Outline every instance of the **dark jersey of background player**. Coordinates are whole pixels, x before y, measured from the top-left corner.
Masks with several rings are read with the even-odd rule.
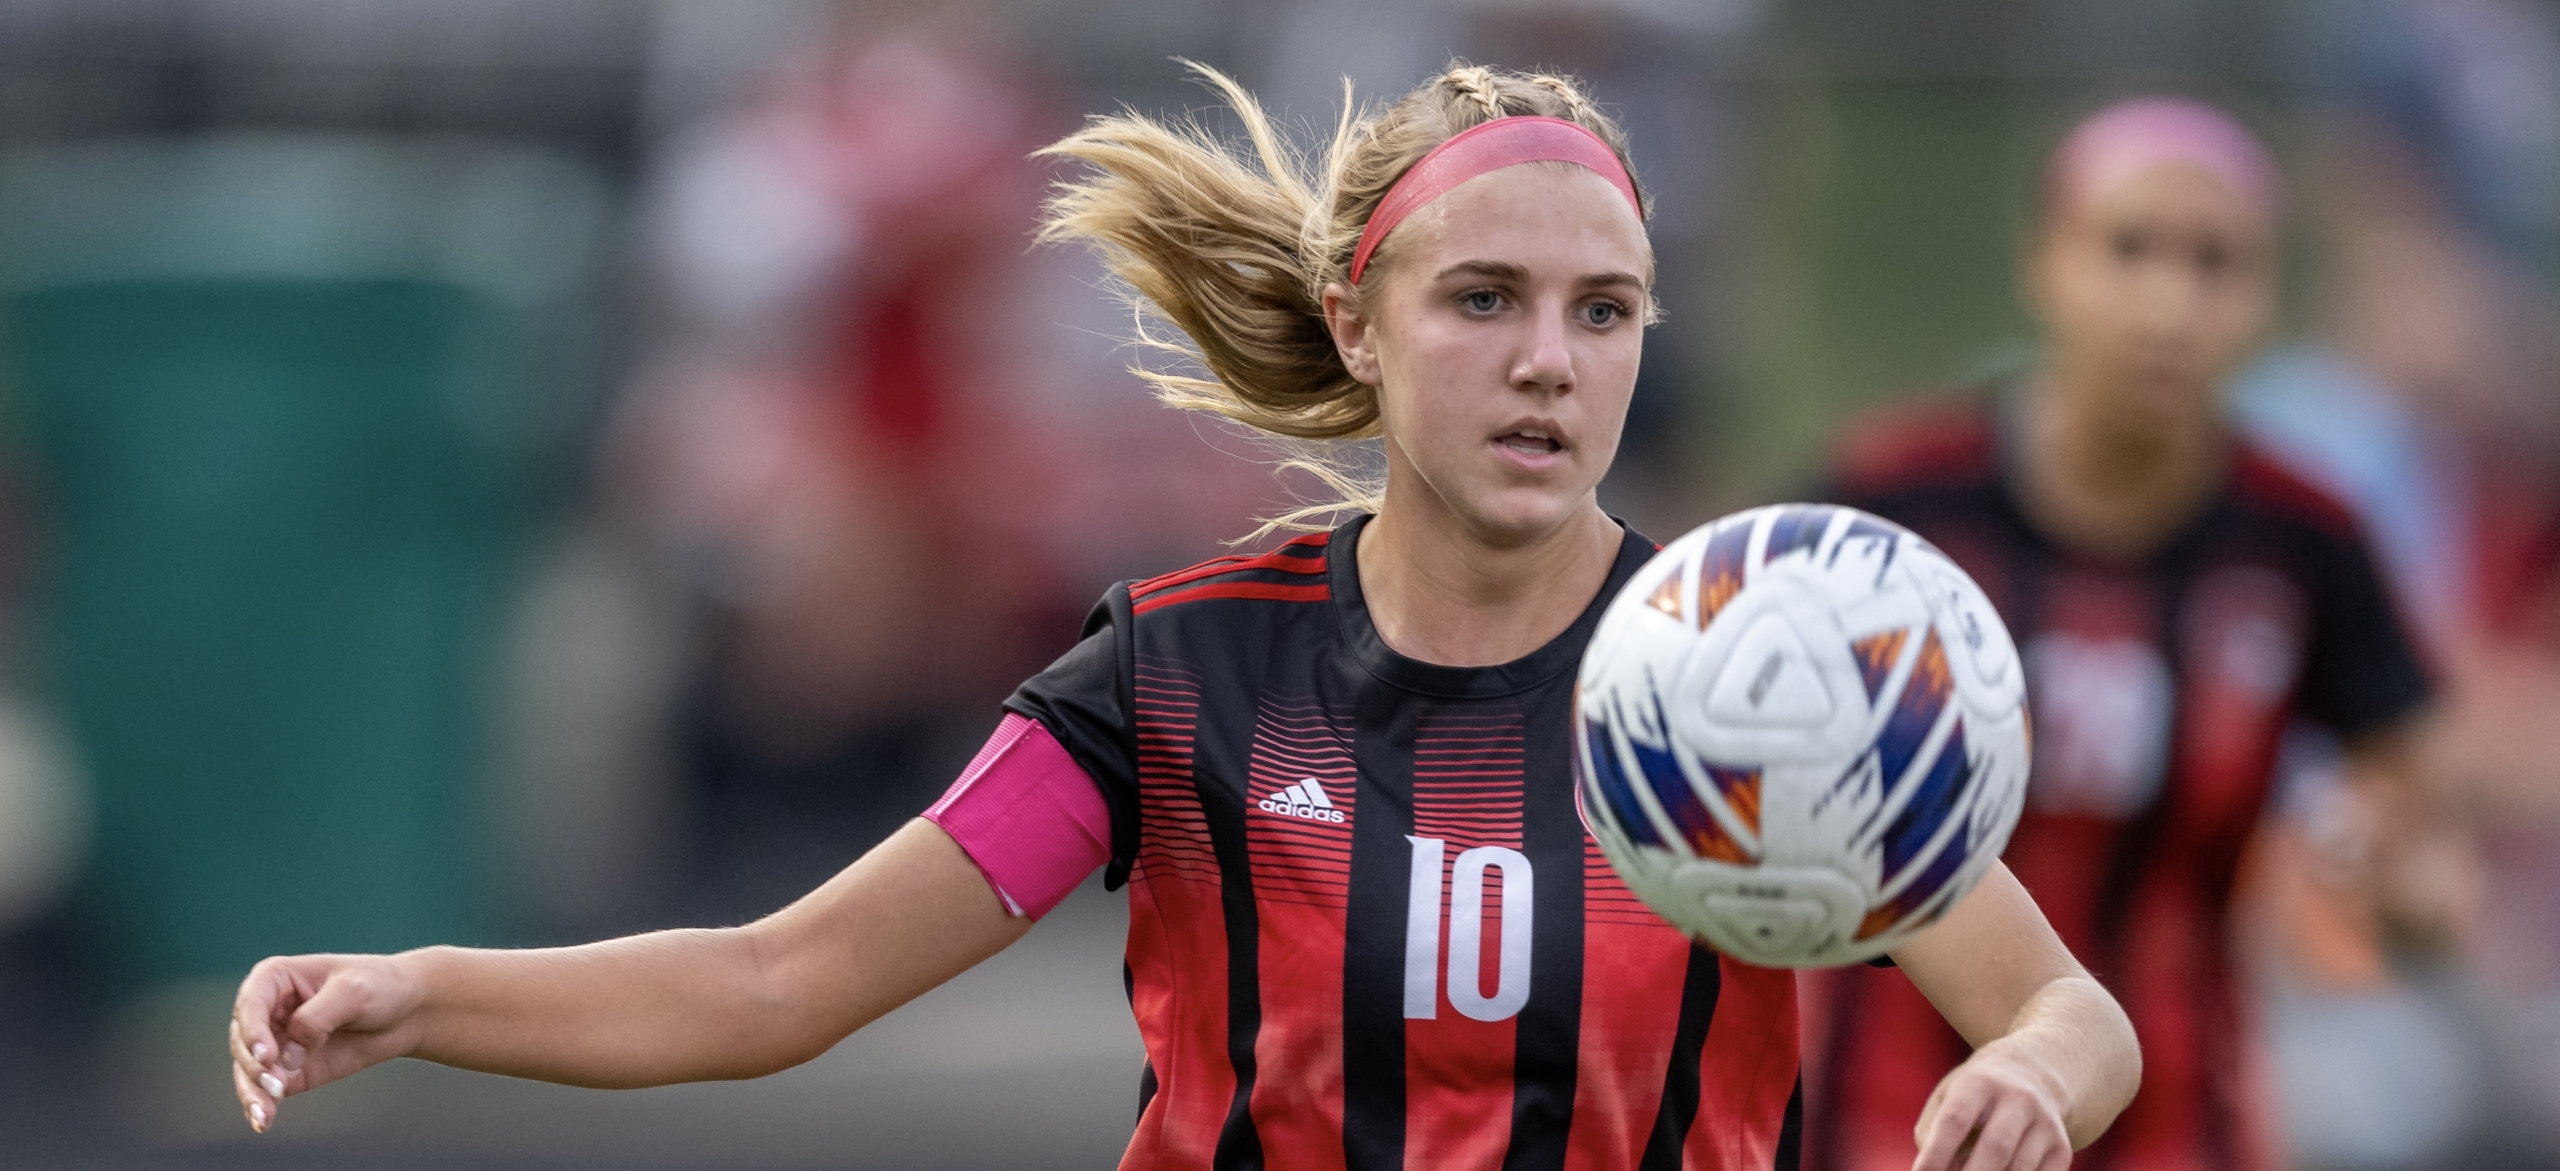
[[[2225,911],[2241,856],[2265,804],[2282,731],[2297,713],[2348,738],[2393,725],[2424,701],[2424,678],[2347,511],[2245,445],[2233,449],[2220,486],[2156,552],[2133,562],[2090,557],[2049,540],[2018,506],[2005,454],[2013,443],[1989,397],[1905,409],[1856,429],[1844,445],[1830,498],[1896,520],[1942,548],[1982,585],[2015,634],[2029,668],[2034,760],[2027,807],[2004,858],[2075,953],[2122,1001],[2144,1046],[2143,1088],[2106,1137],[2081,1155],[2082,1167],[2247,1167],[2261,1149],[2255,1090],[2244,1075],[2248,1032],[2227,942]],[[1861,969],[1828,978],[1815,1166],[1867,1168],[1910,1158],[1907,1121],[1968,1048],[1896,972]]]
[[[1654,547],[1628,532],[1605,587],[1570,629],[1522,659],[1487,668],[1431,665],[1392,651],[1371,624],[1352,557],[1365,517],[1258,557],[1224,559],[1110,591],[1077,648],[1019,690],[1007,706],[1042,723],[1104,791],[1114,822],[1110,879],[1131,891],[1128,987],[1148,1056],[1139,1124],[1126,1165],[1343,1167],[1752,1168],[1795,1167],[1796,1014],[1793,974],[1737,964],[1693,943],[1637,902],[1599,854],[1578,817],[1568,763],[1573,676],[1603,608]]]

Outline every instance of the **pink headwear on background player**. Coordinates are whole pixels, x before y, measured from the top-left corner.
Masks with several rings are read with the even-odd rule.
[[[2145,170],[2166,163],[2186,163],[2210,173],[2271,218],[2280,210],[2283,194],[2281,175],[2271,154],[2256,135],[2228,113],[2199,101],[2172,97],[2144,97],[2113,103],[2080,122],[2055,149],[2044,172],[2044,207],[2048,211],[2121,182]]]

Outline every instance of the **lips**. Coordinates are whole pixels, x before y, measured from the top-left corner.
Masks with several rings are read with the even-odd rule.
[[[1531,456],[1542,456],[1559,454],[1565,446],[1546,429],[1534,427],[1519,427],[1493,437],[1496,443],[1512,451]]]

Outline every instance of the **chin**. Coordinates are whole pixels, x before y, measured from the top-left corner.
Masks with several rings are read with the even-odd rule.
[[[2182,375],[2132,379],[2117,397],[2116,412],[2121,423],[2142,427],[2179,426],[2210,416],[2216,412],[2216,392],[2210,383]]]
[[[1576,518],[1592,499],[1587,491],[1568,498],[1560,498],[1549,494],[1514,491],[1497,495],[1465,510],[1472,529],[1489,543],[1501,548],[1533,543],[1550,535]]]

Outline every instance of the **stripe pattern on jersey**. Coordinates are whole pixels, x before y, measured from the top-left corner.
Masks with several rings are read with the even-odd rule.
[[[1190,1068],[1149,1069],[1161,1091],[1149,1096],[1131,1143],[1132,1162],[1143,1151],[1153,1155],[1139,1165],[1209,1166],[1236,1079],[1232,1064],[1209,1058],[1227,1050],[1228,948],[1223,929],[1223,879],[1193,772],[1201,695],[1199,673],[1175,661],[1139,656],[1133,685],[1142,842],[1130,882],[1131,922],[1127,962],[1133,1012],[1143,1029],[1163,1034],[1144,1038],[1150,1054],[1167,1054],[1192,1063]]]
[[[1244,822],[1258,915],[1262,998],[1259,1036],[1255,1039],[1257,1073],[1249,1103],[1251,1123],[1266,1150],[1291,1152],[1290,1165],[1331,1171],[1344,1167],[1340,1135],[1344,1089],[1342,1030],[1344,945],[1358,785],[1349,720],[1311,698],[1264,695],[1258,703],[1248,776],[1249,806]]]
[[[1134,761],[1127,986],[1150,1059],[1125,1169],[1309,1167],[1327,1171],[1620,1171],[1632,1167],[1738,1171],[1778,1166],[1795,1072],[1792,976],[1733,964],[1693,944],[1636,901],[1583,830],[1570,777],[1570,671],[1495,692],[1448,668],[1446,692],[1376,673],[1340,641],[1361,621],[1354,574],[1318,535],[1257,557],[1225,558],[1129,587],[1116,607]],[[1410,1015],[1417,953],[1425,1011]],[[1459,954],[1462,919],[1475,954]]]
[[[1221,557],[1186,569],[1133,584],[1128,588],[1134,615],[1182,603],[1223,598],[1255,599],[1296,602],[1323,601],[1330,597],[1325,549],[1331,534],[1313,534],[1264,555]]]

